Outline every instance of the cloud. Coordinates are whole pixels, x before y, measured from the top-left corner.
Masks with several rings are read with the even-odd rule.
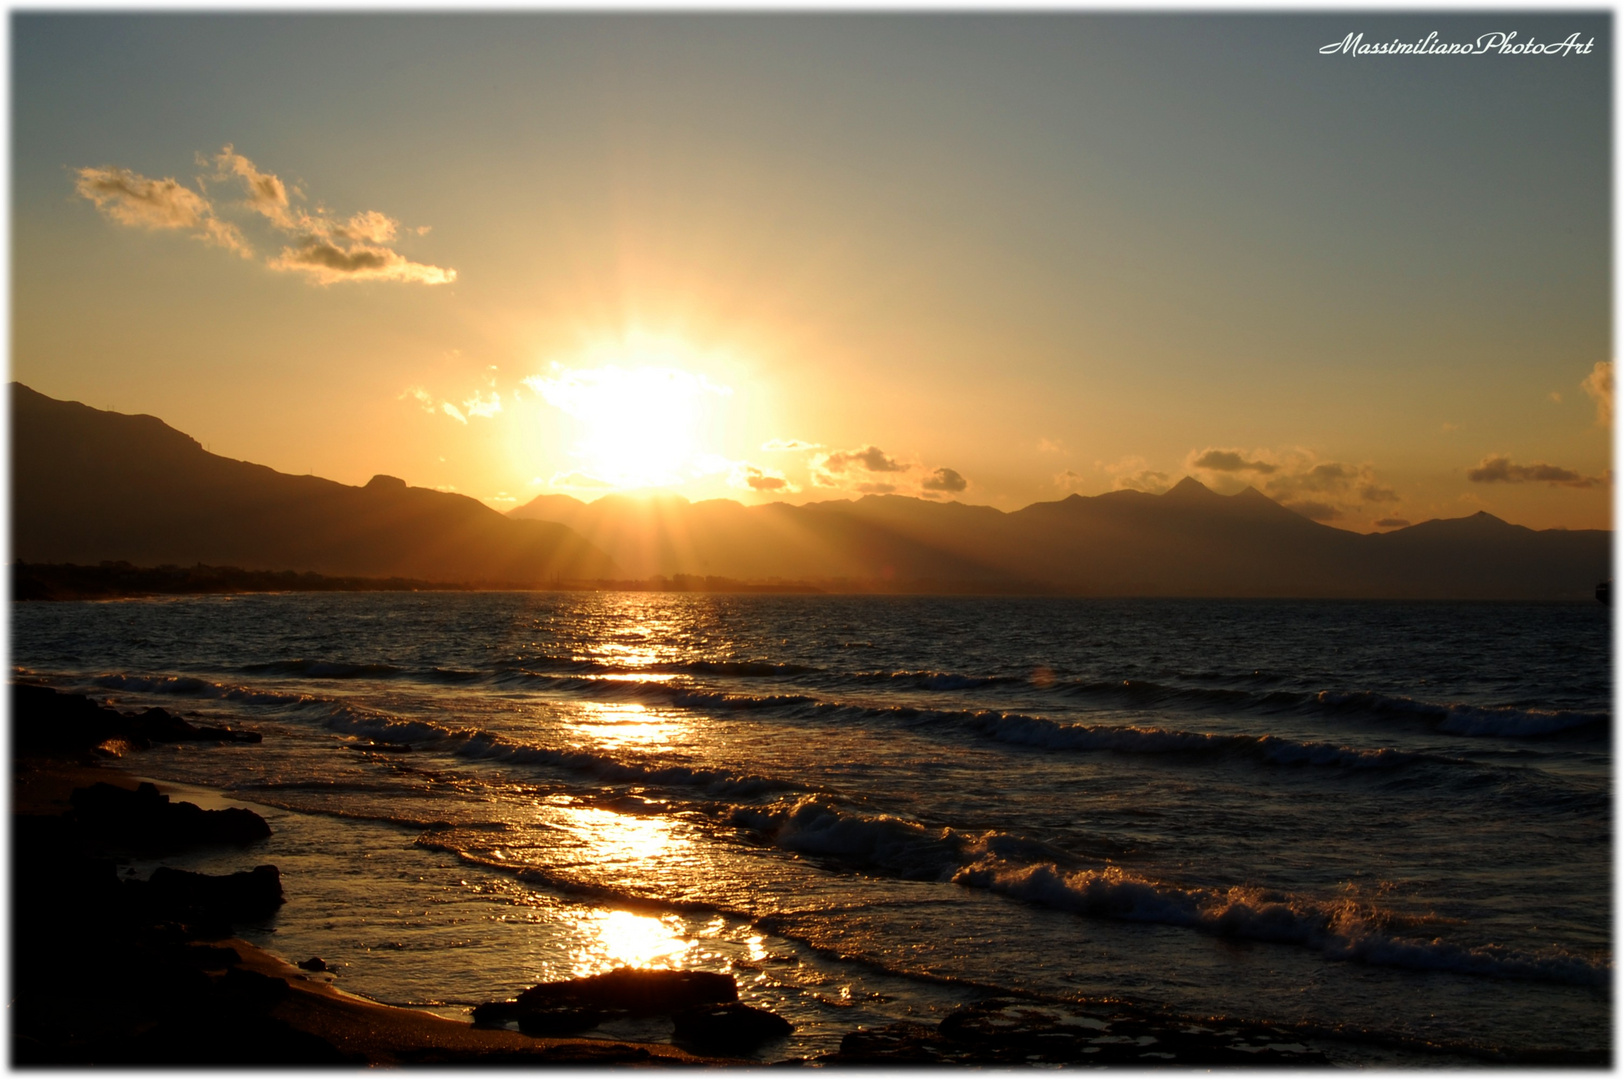
[[[813,443],[795,439],[771,439],[761,445],[760,449],[765,452],[796,452],[822,449],[822,444]]]
[[[1261,460],[1247,460],[1239,451],[1214,449],[1209,448],[1198,455],[1192,454],[1189,464],[1192,468],[1210,471],[1230,473],[1249,471],[1265,475],[1277,472],[1277,465]]]
[[[361,211],[341,221],[332,219],[319,204],[314,214],[294,205],[304,195],[227,145],[211,158],[198,155],[199,164],[215,168],[212,177],[197,180],[206,189],[207,181],[240,181],[246,197],[242,202],[221,204],[256,215],[284,240],[279,254],[264,261],[268,269],[302,273],[314,284],[327,285],[343,281],[382,281],[437,285],[456,281],[456,270],[412,261],[390,246],[401,232],[398,221],[376,210]],[[172,178],[153,180],[124,168],[108,167],[77,169],[76,190],[110,219],[124,225],[155,229],[188,229],[198,239],[251,258],[254,252],[237,223],[221,218],[219,206]],[[422,236],[426,227],[408,231]]]
[[[451,402],[447,401],[442,403],[441,409],[445,414],[466,425],[468,421],[465,415]]]
[[[1113,483],[1113,490],[1131,490],[1154,494],[1162,494],[1171,487],[1171,478],[1168,473],[1152,470],[1143,470],[1135,474],[1115,476]]]
[[[292,216],[287,188],[276,175],[259,171],[248,158],[235,152],[232,144],[227,144],[213,159],[216,169],[215,179],[222,179],[235,176],[242,180],[248,193],[247,206],[281,228],[291,230],[297,227],[297,223]]]
[[[933,492],[955,493],[964,491],[968,485],[967,481],[960,473],[950,468],[942,467],[937,469],[922,481],[921,487],[924,491]]]
[[[887,483],[865,482],[857,485],[856,490],[864,494],[887,494],[894,493],[897,489],[896,485]]]
[[[273,270],[305,272],[317,283],[326,285],[342,281],[394,281],[427,284],[446,284],[456,280],[456,270],[412,262],[390,248],[357,243],[346,248],[316,236],[309,236],[298,247],[285,247],[279,256],[266,264]]]
[[[502,409],[500,394],[494,391],[487,397],[476,391],[473,396],[463,401],[463,408],[468,415],[488,418],[500,413]]]
[[[428,394],[425,388],[421,386],[408,387],[396,399],[403,400],[410,397],[418,401],[425,412],[433,414],[438,411],[432,396]]]
[[[731,487],[765,493],[789,494],[799,492],[799,488],[788,480],[782,473],[775,470],[758,467],[747,462],[733,463],[728,482]]]
[[[1410,520],[1398,518],[1381,518],[1372,523],[1381,528],[1400,528],[1407,527],[1411,524]]]
[[[123,225],[151,230],[170,229],[193,230],[193,238],[249,256],[251,250],[235,225],[215,217],[212,203],[204,196],[181,184],[173,178],[152,179],[127,169],[115,167],[77,169],[76,192],[95,205],[108,219]]]
[[[1613,363],[1609,361],[1597,361],[1590,373],[1579,385],[1596,403],[1596,424],[1603,426],[1611,425],[1613,418],[1614,378]]]
[[[1110,464],[1096,462],[1097,466],[1113,477],[1112,490],[1133,490],[1159,495],[1169,489],[1172,481],[1168,473],[1150,468],[1146,459],[1133,454]],[[1081,480],[1080,476],[1068,470],[1064,477]],[[1081,486],[1074,484],[1061,484],[1068,487]]]
[[[1037,445],[1037,450],[1042,453],[1059,453],[1063,451],[1063,446],[1061,441],[1057,439],[1053,440],[1041,437]]]
[[[1327,502],[1316,500],[1299,500],[1281,503],[1287,508],[1313,521],[1325,522],[1341,518],[1343,514],[1339,508]]]
[[[1524,465],[1517,465],[1504,455],[1493,455],[1483,459],[1477,467],[1467,471],[1468,480],[1475,483],[1508,483],[1541,482],[1554,486],[1563,486],[1584,489],[1608,483],[1608,477],[1586,477],[1570,469],[1540,462]]]
[[[1245,487],[1248,473],[1263,493],[1285,506],[1313,520],[1325,522],[1353,517],[1369,504],[1391,504],[1403,501],[1394,489],[1381,482],[1371,464],[1321,460],[1315,452],[1298,447],[1286,450],[1263,449],[1248,454],[1238,450],[1210,448],[1191,452],[1186,459],[1191,469],[1207,471],[1207,481],[1222,493],[1232,493]]]
[[[886,456],[877,446],[870,445],[862,449],[849,451],[837,451],[821,456],[818,467],[832,473],[845,473],[855,466],[870,472],[904,472],[909,467]]]

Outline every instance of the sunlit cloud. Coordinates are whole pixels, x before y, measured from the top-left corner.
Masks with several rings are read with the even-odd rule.
[[[1483,459],[1478,466],[1467,471],[1468,480],[1475,483],[1545,483],[1551,486],[1562,486],[1582,489],[1600,486],[1610,482],[1610,473],[1600,477],[1588,477],[1570,469],[1541,462],[1519,465],[1502,455],[1493,455]]]
[[[212,203],[203,195],[193,191],[173,178],[153,179],[127,169],[115,167],[77,169],[76,192],[91,202],[110,220],[122,225],[153,230],[191,230],[194,237],[246,256],[252,253],[237,226],[215,217]]]
[[[865,482],[857,485],[856,490],[864,494],[890,494],[897,492],[897,486],[893,484],[880,482]]]
[[[284,247],[280,255],[266,263],[272,270],[304,272],[318,284],[325,285],[343,281],[389,281],[428,284],[445,284],[456,280],[457,271],[413,262],[389,248],[359,243],[345,247],[313,235],[297,246]]]
[[[188,229],[197,238],[250,258],[254,252],[238,224],[221,218],[223,208],[236,208],[259,218],[284,240],[280,252],[263,264],[275,271],[302,273],[310,282],[323,286],[345,281],[382,281],[437,285],[456,281],[456,270],[415,262],[390,246],[401,230],[398,221],[376,210],[363,211],[338,221],[319,208],[313,213],[295,205],[303,194],[228,145],[211,158],[198,154],[198,163],[215,171],[197,181],[206,191],[208,182],[240,181],[245,199],[219,205],[170,177],[158,181],[119,167],[82,168],[76,171],[76,190],[113,222],[150,229]],[[408,230],[422,236],[425,228]]]
[[[241,179],[247,190],[246,206],[251,210],[262,215],[280,228],[292,230],[297,225],[291,214],[287,187],[276,175],[259,171],[248,158],[235,152],[232,145],[228,144],[212,159],[217,171],[213,177],[218,180],[234,176]],[[200,164],[209,164],[208,160],[199,155]]]
[[[801,489],[787,479],[783,473],[777,470],[756,466],[747,462],[737,462],[730,473],[728,482],[731,487],[767,494],[789,494],[798,493]]]
[[[496,415],[502,412],[502,407],[500,394],[493,390],[487,397],[476,390],[473,396],[463,401],[463,409],[467,415],[488,418]]]
[[[1597,361],[1589,374],[1579,385],[1596,403],[1596,423],[1603,426],[1611,425],[1613,418],[1614,382],[1614,369],[1612,361]]]
[[[455,405],[450,402],[443,402],[441,407],[443,412],[447,415],[465,425],[468,423],[467,418]]]
[[[765,452],[801,452],[822,449],[822,444],[814,443],[796,439],[771,439],[761,444],[760,449]]]
[[[870,445],[862,449],[849,451],[837,451],[821,456],[818,467],[828,472],[838,474],[847,472],[856,467],[869,472],[901,472],[906,470],[907,466],[892,459],[877,447]]]

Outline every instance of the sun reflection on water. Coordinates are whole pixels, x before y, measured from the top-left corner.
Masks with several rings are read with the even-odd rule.
[[[585,739],[589,744],[610,749],[662,750],[669,748],[686,726],[682,721],[671,715],[655,712],[640,704],[620,703],[581,703],[579,710],[568,722],[572,733]]]
[[[625,966],[644,968],[681,968],[700,943],[685,933],[681,920],[676,916],[652,917],[619,910],[596,910],[582,913],[577,920],[575,943],[570,951],[571,977],[582,977]]]

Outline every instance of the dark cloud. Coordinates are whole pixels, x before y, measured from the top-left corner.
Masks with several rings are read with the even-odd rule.
[[[1399,501],[1399,497],[1396,492],[1389,488],[1382,487],[1376,484],[1372,483],[1365,485],[1359,489],[1360,497],[1366,502],[1378,503]]]
[[[1375,521],[1373,524],[1381,528],[1400,528],[1407,527],[1411,524],[1410,520],[1397,518],[1384,518]]]
[[[323,284],[349,280],[380,280],[440,284],[456,280],[456,271],[412,262],[391,249],[358,243],[345,248],[324,237],[306,236],[297,247],[284,248],[280,257],[268,263],[273,269],[304,271]]]
[[[1225,450],[1207,449],[1190,463],[1196,468],[1219,472],[1235,472],[1250,471],[1265,475],[1277,472],[1278,466],[1267,462],[1247,460],[1238,452]]]
[[[967,487],[967,480],[954,469],[943,467],[937,469],[928,477],[924,479],[921,486],[925,491],[940,492],[963,492]]]
[[[1325,522],[1338,519],[1343,516],[1342,511],[1329,503],[1315,500],[1301,500],[1281,504],[1287,508],[1311,520]]]
[[[1475,483],[1508,483],[1541,482],[1556,486],[1565,486],[1577,488],[1591,488],[1605,483],[1604,478],[1584,476],[1570,469],[1540,462],[1524,465],[1515,464],[1507,457],[1499,455],[1484,458],[1478,467],[1468,470],[1467,475],[1468,480]]]
[[[835,451],[825,456],[821,464],[828,472],[843,473],[855,465],[870,472],[904,472],[908,467],[890,458],[876,446],[870,445],[862,449],[850,451]]]
[[[888,494],[893,493],[897,490],[896,485],[887,483],[861,483],[856,486],[856,490],[864,494]]]

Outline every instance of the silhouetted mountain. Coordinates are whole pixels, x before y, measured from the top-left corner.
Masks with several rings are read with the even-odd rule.
[[[1531,599],[1586,598],[1610,571],[1611,532],[1531,530],[1482,514],[1458,520],[1429,521],[1387,534],[1362,535],[1316,523],[1289,510],[1251,488],[1223,497],[1188,477],[1162,496],[1126,491],[1034,504],[1016,512],[888,495],[794,506],[778,503],[748,508],[727,500],[692,503],[670,495],[648,500],[612,495],[588,504],[566,496],[541,496],[509,516],[565,523],[605,550],[634,576],[701,574],[834,582],[853,587],[1116,595]]]
[[[613,562],[564,525],[511,519],[468,497],[407,486],[403,480],[380,475],[361,488],[310,476],[295,476],[207,453],[195,440],[151,416],[121,414],[56,400],[12,383],[12,558],[30,562],[81,563],[122,560],[141,565],[228,565],[251,570],[293,570],[335,575],[398,576],[437,581],[543,583],[556,579],[612,577],[620,572]]]

